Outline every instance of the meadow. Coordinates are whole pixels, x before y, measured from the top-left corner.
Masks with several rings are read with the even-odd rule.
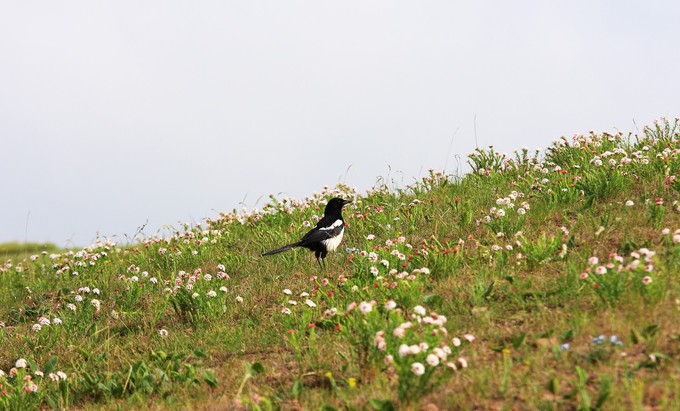
[[[301,200],[271,197],[262,209],[226,212],[197,226],[186,224],[167,236],[146,238],[134,245],[119,245],[105,239],[79,250],[47,250],[15,244],[0,251],[0,409],[143,409],[482,410],[680,410],[680,121],[661,118],[637,134],[591,133],[560,139],[544,150],[519,149],[507,156],[485,147],[467,158],[473,172],[461,176],[435,171],[407,188],[381,182],[365,194],[340,183]],[[326,259],[326,269],[320,269],[311,253],[300,249],[264,258],[261,253],[298,239],[322,216],[325,202],[334,195],[353,200],[345,209],[346,231],[340,250]]]

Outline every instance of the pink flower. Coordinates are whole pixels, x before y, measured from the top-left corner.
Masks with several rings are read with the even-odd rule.
[[[403,338],[405,334],[406,330],[406,329],[400,326],[393,330],[393,335],[399,338]]]
[[[462,368],[467,368],[468,364],[467,360],[463,357],[460,357],[458,360],[458,362]]]
[[[651,283],[652,282],[652,278],[650,276],[646,276],[642,279],[642,283],[645,285],[647,285]]]
[[[373,306],[372,306],[371,302],[362,301],[359,305],[358,307],[360,312],[365,315],[369,313],[373,310]]]
[[[606,274],[607,272],[607,268],[604,266],[599,266],[595,269],[595,273],[601,275]]]

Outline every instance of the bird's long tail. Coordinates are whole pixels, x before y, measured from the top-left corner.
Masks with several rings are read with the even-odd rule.
[[[262,256],[266,256],[276,254],[287,251],[299,245],[298,243],[292,243],[294,244],[289,244],[280,248],[263,253]]]

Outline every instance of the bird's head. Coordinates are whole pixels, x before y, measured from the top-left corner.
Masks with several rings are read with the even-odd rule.
[[[351,201],[335,197],[337,198],[333,198],[327,203],[324,214],[327,215],[333,213],[340,213],[345,204],[351,203]]]

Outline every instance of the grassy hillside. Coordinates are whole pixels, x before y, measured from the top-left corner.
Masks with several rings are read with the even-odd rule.
[[[104,240],[80,251],[35,253],[24,260],[7,261],[0,270],[0,410],[38,407],[251,409],[664,409],[680,409],[680,122],[663,119],[644,129],[644,135],[588,134],[558,141],[542,153],[521,149],[509,156],[481,149],[469,156],[473,172],[460,178],[435,172],[416,185],[397,189],[380,186],[363,195],[341,184],[301,201],[273,198],[261,211],[229,212],[198,227],[183,227],[171,238],[152,238],[135,247],[121,247]],[[318,219],[331,195],[354,199],[344,212],[347,227],[341,251],[328,257],[326,269],[320,270],[312,254],[302,249],[265,258],[259,254],[299,238]]]

